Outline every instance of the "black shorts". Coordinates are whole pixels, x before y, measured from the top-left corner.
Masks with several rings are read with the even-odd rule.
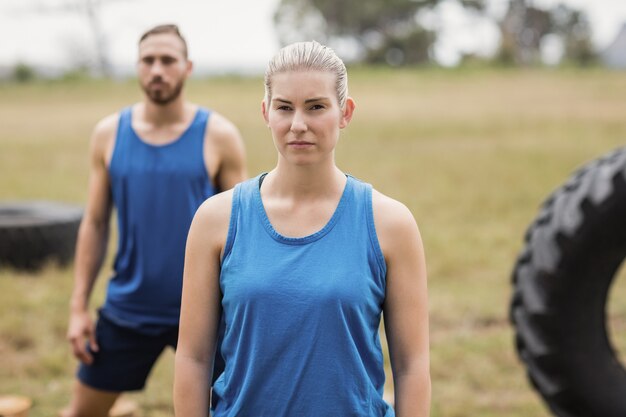
[[[94,359],[92,365],[80,364],[77,374],[78,379],[86,385],[96,389],[115,392],[143,390],[147,378],[156,361],[166,347],[170,346],[175,349],[178,336],[178,327],[164,328],[162,332],[155,334],[145,334],[138,331],[121,326],[101,315],[96,326],[96,339],[99,346],[99,352],[92,352]]]

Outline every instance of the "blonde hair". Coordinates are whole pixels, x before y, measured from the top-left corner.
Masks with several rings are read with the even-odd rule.
[[[269,104],[272,96],[272,78],[275,74],[294,71],[320,71],[332,73],[336,76],[336,91],[339,104],[342,109],[345,105],[348,93],[348,81],[346,68],[343,62],[330,47],[325,46],[315,41],[293,43],[282,48],[278,52],[270,61],[265,72],[264,83],[265,81],[265,102]]]

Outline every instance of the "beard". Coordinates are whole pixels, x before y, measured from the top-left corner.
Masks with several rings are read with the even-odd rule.
[[[166,105],[173,101],[179,97],[182,91],[184,84],[184,80],[179,80],[172,88],[168,88],[167,84],[160,84],[164,87],[157,89],[151,88],[151,84],[156,81],[161,81],[159,80],[153,80],[146,85],[142,85],[142,88],[149,100],[153,103],[162,106]]]

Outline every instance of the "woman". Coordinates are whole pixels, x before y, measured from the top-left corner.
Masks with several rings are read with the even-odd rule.
[[[374,416],[423,417],[429,415],[430,391],[426,273],[422,242],[415,222],[407,207],[337,169],[333,155],[341,130],[350,123],[356,104],[347,94],[347,76],[344,64],[331,49],[312,41],[285,46],[270,62],[265,77],[265,96],[261,109],[279,155],[276,168],[206,201],[196,213],[187,242],[179,341],[176,356],[174,399],[177,417],[206,416],[208,408],[209,377],[218,343],[226,366],[213,386],[212,416]],[[384,370],[378,329],[384,311],[395,392],[395,411],[383,400]]]

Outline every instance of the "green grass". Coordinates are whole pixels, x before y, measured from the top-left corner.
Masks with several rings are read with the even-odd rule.
[[[404,202],[414,213],[424,238],[428,260],[431,322],[431,343],[434,417],[481,416],[541,417],[550,415],[529,385],[513,348],[512,331],[507,321],[511,270],[526,227],[536,214],[539,203],[578,166],[625,143],[626,85],[623,74],[601,70],[451,70],[393,71],[361,68],[351,71],[350,92],[358,104],[352,124],[343,132],[336,159],[342,169],[373,184],[377,189]],[[83,81],[78,83],[40,83],[29,85],[0,85],[0,200],[47,199],[85,204],[87,182],[87,152],[91,128],[100,118],[141,97],[134,82]],[[51,266],[35,275],[0,270],[0,393],[17,393],[30,396],[36,401],[30,417],[51,416],[67,402],[75,365],[64,337],[73,272]],[[275,152],[259,111],[263,92],[261,79],[224,78],[191,81],[187,88],[187,98],[223,113],[238,125],[246,142],[250,175],[273,168]],[[157,366],[145,392],[135,395],[145,416],[171,416],[172,353],[168,352]],[[620,351],[626,353],[626,287],[620,278],[610,298],[611,328]],[[96,288],[94,307],[102,298],[110,260]]]

